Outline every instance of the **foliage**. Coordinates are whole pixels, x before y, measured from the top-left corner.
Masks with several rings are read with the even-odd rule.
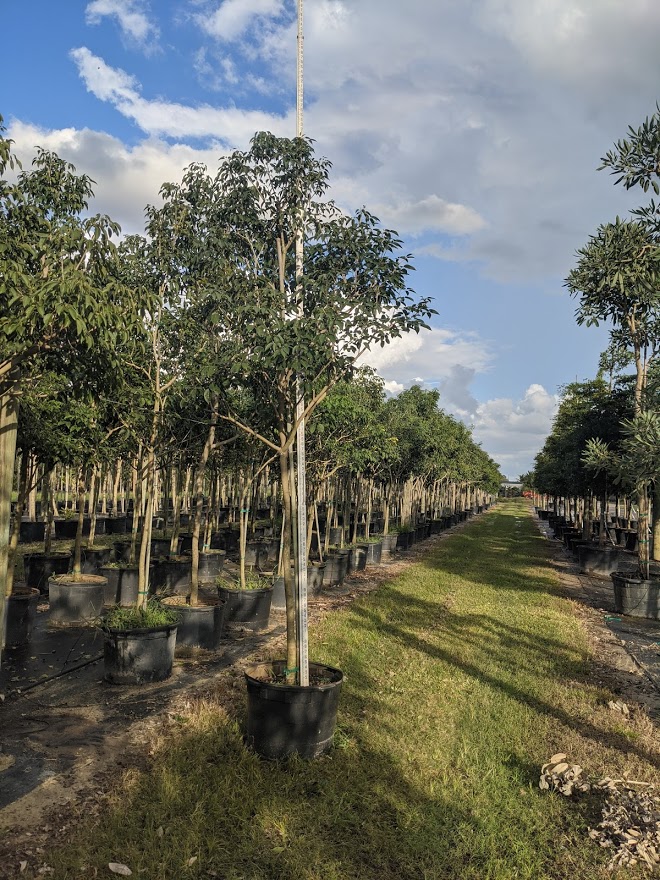
[[[625,221],[617,217],[614,223],[601,225],[585,247],[578,250],[578,263],[565,282],[572,296],[579,296],[580,303],[576,313],[577,324],[597,325],[602,321],[609,320],[615,330],[624,330],[625,337],[617,337],[620,346],[623,340],[636,351],[650,348],[654,354],[659,339],[658,308],[660,292],[659,252],[645,225],[639,221]]]
[[[629,389],[616,387],[611,390],[602,378],[586,382],[569,384],[565,387],[552,429],[540,453],[536,456],[533,477],[535,487],[540,491],[553,495],[566,496],[584,495],[589,491],[602,492],[605,487],[604,479],[595,479],[595,473],[586,467],[583,456],[589,442],[599,438],[616,449],[620,441],[620,421],[632,415],[632,401]]]
[[[203,374],[208,392],[226,394],[229,387],[245,386],[270,413],[277,430],[291,436],[286,427],[297,398],[295,377],[302,383],[303,395],[317,405],[319,394],[352,371],[355,358],[370,345],[381,345],[409,330],[419,330],[432,312],[427,299],[416,301],[405,283],[411,267],[407,256],[398,255],[402,244],[392,231],[381,229],[375,217],[363,210],[348,218],[330,201],[322,201],[328,187],[329,161],[315,158],[309,139],[285,139],[262,131],[254,136],[249,151],[236,151],[224,159],[213,178],[201,164],[189,167],[181,184],[163,186],[163,223],[172,225],[175,218],[185,217],[175,256],[179,278],[184,278],[191,317],[204,332],[207,346],[214,346],[217,356]],[[297,284],[294,250],[296,228],[302,231],[305,241],[304,285]]]
[[[146,629],[177,624],[179,618],[175,609],[167,607],[152,599],[143,607],[131,607],[115,606],[108,611],[103,620],[103,628],[111,630],[121,630]]]
[[[618,175],[615,184],[623,182],[626,189],[639,185],[645,193],[651,187],[656,194],[660,194],[660,185],[658,181],[660,174],[660,106],[656,105],[657,110],[638,127],[628,126],[628,137],[618,141],[613,149],[602,158],[600,169],[609,168],[613,175]]]
[[[361,474],[368,477],[377,476],[398,456],[397,438],[393,436],[386,418],[383,382],[370,368],[361,368],[349,379],[342,380],[333,388],[315,411],[307,426],[306,456],[308,467],[308,483],[312,485],[318,484],[342,468],[353,474]]]
[[[612,479],[614,483],[625,488],[643,492],[646,485],[655,481],[660,477],[660,412],[645,411],[630,419],[621,421],[621,440],[618,450],[599,437],[590,439],[586,445],[582,460],[586,466],[596,472],[606,472]]]
[[[469,429],[439,408],[439,391],[425,390],[415,385],[387,401],[386,412],[390,432],[396,437],[398,454],[390,469],[391,474],[395,479],[404,480],[414,476],[429,482],[444,480],[465,481],[482,487],[486,491],[496,493],[503,478],[497,465],[473,440]]]
[[[85,355],[87,366],[84,376],[98,380],[110,366],[117,363],[122,342],[130,335],[132,324],[139,319],[140,303],[126,294],[113,272],[117,252],[111,238],[119,233],[119,227],[105,215],[88,215],[93,181],[53,153],[39,148],[31,170],[20,172],[15,182],[0,179],[0,393],[15,391],[18,372],[29,373],[36,355],[40,355],[43,364],[60,372],[74,371],[77,358]],[[8,145],[0,119],[0,155],[7,155]]]
[[[234,581],[220,574],[216,580],[217,585],[229,590],[240,590],[244,589],[251,590],[260,590],[272,588],[273,584],[272,579],[250,570],[246,572],[244,584],[242,584],[238,581]]]

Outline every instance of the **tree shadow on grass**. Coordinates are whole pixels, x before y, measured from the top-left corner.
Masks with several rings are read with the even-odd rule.
[[[415,654],[438,661],[460,675],[484,684],[494,692],[512,699],[541,715],[550,717],[599,745],[606,744],[624,754],[634,754],[658,769],[660,763],[657,753],[634,743],[627,737],[575,716],[562,704],[559,692],[555,703],[531,689],[525,682],[526,674],[533,673],[559,685],[574,681],[590,685],[587,658],[574,646],[543,632],[543,614],[548,612],[540,602],[536,615],[528,616],[529,623],[527,627],[507,619],[507,592],[515,599],[516,594],[546,594],[557,587],[556,578],[535,576],[529,585],[520,585],[521,572],[547,563],[543,557],[538,563],[530,562],[530,547],[514,536],[514,547],[502,562],[491,563],[490,542],[504,542],[511,518],[499,513],[500,522],[489,529],[469,527],[452,538],[452,545],[440,547],[421,563],[426,570],[458,574],[467,584],[459,583],[458,589],[469,589],[470,583],[493,588],[493,613],[455,613],[447,593],[439,592],[437,600],[422,599],[401,588],[398,581],[388,584],[373,600],[356,602],[348,612],[366,636],[375,632],[396,641],[401,646],[401,656],[413,664]],[[358,676],[358,691],[369,694],[370,675],[366,670],[351,667],[351,676]],[[458,559],[461,547],[474,550],[476,565],[471,565],[469,553]],[[489,556],[487,565],[479,562],[476,547]],[[515,615],[516,605],[512,601],[511,616]]]
[[[361,734],[358,720],[348,718],[349,744],[316,761],[263,762],[243,747],[237,725],[209,720],[206,726],[181,736],[177,744],[159,757],[151,773],[142,777],[88,835],[89,850],[69,848],[48,861],[56,866],[55,878],[79,877],[83,862],[92,871],[116,860],[128,865],[136,876],[147,878],[216,877],[226,880],[300,880],[400,880],[404,878],[533,878],[553,876],[547,858],[554,845],[547,814],[572,815],[571,827],[580,826],[580,806],[547,802],[537,793],[526,805],[516,805],[509,824],[496,817],[496,805],[462,799],[452,785],[414,785],[405,770],[405,749],[396,757],[372,748]],[[584,858],[585,870],[573,869],[571,877],[594,877],[594,859]],[[510,784],[514,789],[525,783],[522,774],[512,766]],[[577,839],[572,842],[577,852],[590,845]]]
[[[552,593],[556,591],[556,578],[550,573],[551,565],[545,540],[532,526],[530,520],[522,520],[518,530],[512,532],[512,515],[497,511],[476,520],[472,520],[459,532],[450,536],[430,552],[428,557],[420,563],[423,567],[433,569],[438,568],[465,581],[473,581],[482,585],[514,589],[518,592]],[[485,548],[488,554],[488,565],[480,563]],[[522,584],[518,581],[521,576],[529,578],[528,582]],[[548,569],[548,575],[540,573],[544,567]],[[532,564],[530,558],[537,557]]]

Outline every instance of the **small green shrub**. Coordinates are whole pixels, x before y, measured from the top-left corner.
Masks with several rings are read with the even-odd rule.
[[[145,608],[115,606],[105,615],[103,623],[105,628],[118,630],[145,629],[176,624],[179,618],[175,610],[165,607],[155,600],[149,600]]]

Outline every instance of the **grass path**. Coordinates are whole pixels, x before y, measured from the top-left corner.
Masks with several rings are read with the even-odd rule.
[[[139,878],[221,878],[225,880],[472,880],[606,877],[604,852],[587,838],[586,829],[597,821],[597,802],[589,798],[574,802],[538,791],[539,765],[560,750],[594,775],[628,773],[638,779],[657,780],[657,754],[651,726],[641,715],[628,721],[607,709],[608,694],[590,680],[587,641],[570,604],[552,593],[557,583],[543,542],[523,502],[510,501],[469,523],[465,529],[437,543],[426,558],[375,592],[323,620],[311,635],[310,656],[345,670],[336,750],[315,762],[292,761],[283,766],[261,762],[243,748],[240,733],[243,690],[219,687],[217,696],[197,702],[158,745],[150,772],[133,772],[120,785],[100,817],[65,846],[44,856],[57,878],[110,877],[108,862],[126,863]]]

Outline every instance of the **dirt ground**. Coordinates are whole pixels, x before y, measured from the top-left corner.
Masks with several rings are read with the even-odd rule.
[[[17,692],[6,686],[0,701],[0,879],[20,878],[22,865],[38,871],[46,846],[71,834],[77,824],[102,810],[106,793],[126,769],[147,766],[150,750],[145,744],[154,744],[178,712],[212,685],[215,697],[235,705],[242,692],[242,669],[284,643],[284,614],[273,614],[270,629],[263,634],[238,633],[217,656],[201,652],[177,657],[172,680],[151,686],[112,688],[101,681],[101,662],[98,644],[77,644],[80,668]],[[660,680],[635,653],[635,644],[611,628],[612,609],[608,605],[607,583],[581,578],[557,542],[548,541],[554,565],[559,575],[559,592],[570,601],[587,634],[593,654],[594,677],[630,706],[642,706],[656,725],[660,716]],[[328,595],[309,601],[310,623],[372,591],[410,566],[455,530],[466,526],[462,524],[430,539],[391,561],[354,576]],[[648,637],[660,639],[653,629]]]

